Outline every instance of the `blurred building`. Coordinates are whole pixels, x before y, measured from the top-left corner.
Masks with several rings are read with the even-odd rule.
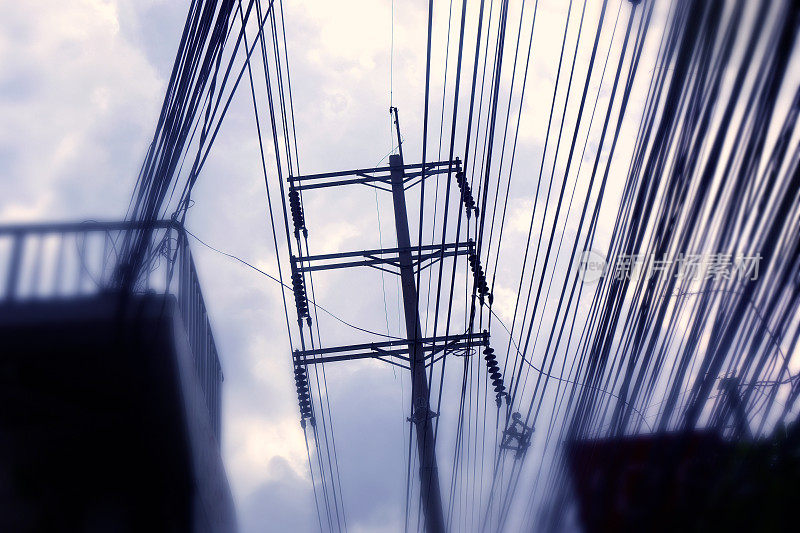
[[[220,406],[222,374],[200,287],[185,234],[180,227],[166,222],[157,225],[147,257],[148,266],[132,293],[112,290],[110,280],[117,265],[116,247],[132,227],[129,223],[88,223],[2,227],[0,231],[0,336],[2,343],[0,374],[0,531],[234,531],[235,512],[220,452]]]
[[[796,502],[800,496],[800,425],[795,423],[785,428],[779,426],[771,436],[759,439],[727,440],[712,430],[681,433],[654,434],[576,441],[568,446],[569,466],[578,503],[581,523],[585,532],[635,531],[795,531]]]

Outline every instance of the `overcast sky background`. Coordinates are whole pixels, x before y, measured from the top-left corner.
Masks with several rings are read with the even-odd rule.
[[[122,219],[156,121],[186,15],[187,0],[93,0],[0,2],[0,221]],[[393,103],[399,107],[407,163],[419,161],[424,88],[427,2],[395,2],[370,0],[284,2],[301,171],[305,173],[373,166],[390,151],[390,59],[392,64]],[[223,452],[243,531],[312,531],[316,522],[279,289],[276,284],[236,262],[192,243],[224,370]],[[352,531],[398,531],[403,521],[408,380],[401,373],[368,361],[331,367],[328,376],[348,523]],[[243,88],[227,117],[194,193],[187,227],[203,239],[270,272],[276,272],[248,86]],[[507,236],[495,290],[496,312],[506,320],[513,312],[521,249],[525,241],[568,3],[550,0],[540,3],[507,224]],[[305,209],[314,253],[379,246],[375,193],[368,189],[308,197]],[[398,334],[397,314],[384,315],[380,276],[314,278],[317,301],[346,320],[376,330]],[[623,181],[668,5],[659,2],[616,156],[603,217],[612,217]],[[600,2],[589,0],[574,84],[582,84]],[[627,20],[628,1],[611,0],[599,54],[606,53],[617,10],[621,8],[615,47]],[[433,65],[443,65],[448,2],[437,2]],[[326,343],[352,342],[353,332],[327,319],[322,325]],[[390,204],[381,204],[383,244],[394,245]],[[441,112],[441,67],[432,82],[432,117]],[[608,72],[600,93],[598,114],[604,112],[610,88]],[[387,307],[397,307],[395,281],[387,281]],[[513,2],[509,22],[515,35],[520,2]],[[574,29],[583,3],[575,1],[572,16]],[[596,147],[590,141],[585,160],[592,161]],[[575,116],[568,116],[565,131],[570,133]],[[613,49],[608,71],[617,66]],[[439,118],[431,120],[437,139]]]

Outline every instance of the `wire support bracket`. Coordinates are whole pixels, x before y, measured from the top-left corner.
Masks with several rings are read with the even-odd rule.
[[[516,452],[515,457],[519,457],[525,453],[530,445],[531,439],[534,429],[526,425],[521,419],[521,414],[515,411],[512,415],[512,422],[503,432],[503,438],[499,449],[506,450],[512,450]]]
[[[375,359],[405,368],[410,368],[411,362],[409,356],[413,344],[417,344],[419,349],[425,356],[426,361],[431,360],[438,354],[440,359],[446,354],[454,351],[477,346],[488,346],[488,335],[481,332],[420,338],[414,343],[403,339],[370,343],[355,344],[295,351],[293,357],[296,365],[312,365],[324,363],[363,359]]]
[[[323,188],[346,185],[361,184],[391,192],[391,172],[393,167],[389,166],[349,170],[299,176],[289,176],[286,181],[297,191]],[[444,161],[425,163],[425,170],[423,178],[422,164],[414,164],[404,165],[404,189],[406,190],[418,184],[424,179],[437,174],[456,173],[461,172],[461,159],[457,158],[451,161]]]
[[[388,273],[400,275],[400,254],[408,252],[412,253],[412,266],[415,270],[415,274],[427,268],[436,262],[445,258],[474,254],[474,241],[406,247],[404,248],[387,248],[338,253],[323,254],[300,257],[292,257],[292,266],[298,273],[335,269],[368,266]]]

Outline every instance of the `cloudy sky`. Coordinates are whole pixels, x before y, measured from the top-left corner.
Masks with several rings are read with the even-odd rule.
[[[0,2],[0,221],[118,219],[124,216],[137,174],[153,132],[188,7],[187,0],[91,0]],[[393,149],[388,112],[390,102],[399,107],[407,164],[420,160],[425,68],[427,1],[358,0],[320,1],[284,2],[301,171],[305,173],[374,166]],[[193,248],[225,375],[223,453],[244,531],[303,531],[315,528],[316,518],[294,386],[280,290],[274,282],[232,260],[193,243]],[[353,531],[398,531],[403,522],[408,381],[402,372],[370,362],[331,366],[327,373],[348,524]],[[271,272],[276,270],[249,92],[240,90],[196,187],[186,227],[209,243]],[[497,269],[496,312],[505,320],[512,316],[521,255],[527,232],[558,62],[568,2],[540,1],[509,206],[503,261]],[[310,243],[315,253],[395,244],[389,202],[369,189],[306,196]],[[362,278],[315,277],[316,300],[343,319],[373,330],[399,334],[396,282],[371,273]],[[615,157],[604,215],[613,216],[624,177],[655,56],[668,2],[659,2],[636,84]],[[436,2],[431,99],[431,153],[437,153],[449,2]],[[628,1],[611,0],[599,48],[603,60],[610,47],[612,71],[629,8]],[[582,84],[600,2],[588,1],[574,84]],[[320,316],[325,342],[353,342],[353,331]],[[598,114],[605,111],[612,72],[592,83],[591,98],[599,94]],[[521,77],[532,11],[526,7],[517,76]],[[515,44],[520,2],[514,1],[509,15],[510,43]],[[575,2],[571,12],[570,55],[583,2]],[[564,130],[571,133],[577,112],[567,113]],[[585,160],[591,161],[597,148],[590,135]],[[471,10],[466,34],[474,34],[475,14]],[[619,27],[611,44],[611,34],[619,11]],[[519,104],[512,99],[512,122]]]
[[[0,147],[0,221],[118,219],[123,216],[160,107],[189,2],[178,0],[91,0],[15,2],[1,0],[0,7]],[[286,2],[285,15],[302,173],[374,166],[392,149],[388,104],[399,106],[408,163],[420,160],[424,86],[427,2],[351,0]],[[225,373],[223,453],[244,531],[312,530],[316,521],[302,433],[300,429],[280,292],[274,283],[238,263],[199,246],[193,246]],[[374,363],[355,363],[329,368],[328,377],[348,524],[355,531],[397,531],[403,521],[408,380],[399,372]],[[255,128],[247,93],[240,90],[196,188],[187,226],[201,239],[275,273]],[[547,1],[539,9],[510,205],[506,242],[511,250],[524,244],[558,61],[567,2]],[[369,190],[306,196],[310,240],[315,252],[393,245],[390,205]],[[371,291],[356,291],[352,278],[315,278],[317,301],[342,318],[377,331],[399,332],[397,312],[384,313],[383,291],[390,311],[398,306],[395,282],[370,274]],[[520,258],[510,254],[497,279],[497,312],[506,319],[512,315]],[[449,2],[436,2],[432,65],[444,65]],[[589,2],[578,65],[585,65],[600,3]],[[612,1],[601,44],[606,54],[618,9],[624,26],[628,4]],[[329,320],[321,324],[327,342],[353,342],[352,332]],[[431,116],[441,114],[442,67],[433,69]],[[513,44],[519,15],[519,2],[512,2],[509,26]],[[529,29],[524,29],[517,75],[521,77]],[[438,149],[438,117],[432,123],[430,150]],[[571,25],[576,29],[582,3],[575,2]],[[605,78],[598,108],[602,110],[610,86]],[[469,12],[467,34],[474,34],[476,13]],[[530,28],[532,10],[528,7],[522,28]],[[376,205],[383,214],[380,235]],[[452,445],[444,435],[443,449]]]

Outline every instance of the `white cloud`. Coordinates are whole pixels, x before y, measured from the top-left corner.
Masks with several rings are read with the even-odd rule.
[[[0,34],[0,107],[0,157],[4,157],[2,179],[5,193],[0,209],[0,219],[69,216],[119,216],[132,189],[131,177],[136,173],[150,133],[163,84],[141,52],[122,37],[115,2],[41,2],[37,5],[5,3],[0,8],[3,30]],[[103,189],[104,202],[97,202],[93,194]]]

